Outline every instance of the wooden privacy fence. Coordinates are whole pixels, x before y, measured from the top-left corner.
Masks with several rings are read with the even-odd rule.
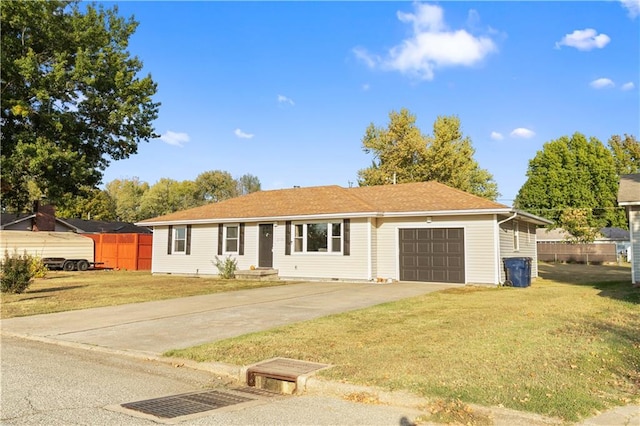
[[[537,242],[537,252],[538,260],[548,262],[581,263],[616,263],[618,260],[616,245],[615,243],[587,244],[572,244],[564,242]]]
[[[104,267],[109,268],[131,270],[151,270],[152,246],[152,234],[142,234],[129,233],[125,234],[86,234],[95,241],[95,262],[102,262]]]

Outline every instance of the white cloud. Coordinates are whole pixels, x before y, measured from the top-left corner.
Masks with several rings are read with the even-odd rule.
[[[254,134],[251,134],[243,132],[241,129],[237,128],[234,132],[235,136],[242,139],[250,139],[254,137]]]
[[[278,95],[277,97],[277,101],[280,103],[287,103],[291,105],[295,105],[294,101],[290,98],[287,97],[283,95]]]
[[[511,137],[516,138],[522,138],[526,139],[531,138],[535,136],[535,132],[529,129],[525,128],[515,128],[510,134]]]
[[[640,0],[620,0],[622,4],[622,6],[626,8],[628,12],[629,17],[634,18],[640,15]]]
[[[190,138],[188,134],[180,132],[174,132],[169,130],[159,137],[159,139],[168,144],[174,146],[183,147],[185,143],[189,142]]]
[[[605,34],[598,34],[595,29],[588,28],[583,30],[576,30],[572,33],[564,36],[561,41],[555,43],[555,47],[559,49],[562,45],[575,48],[582,51],[588,51],[597,48],[603,48],[611,41],[610,37]]]
[[[360,47],[356,47],[351,50],[358,59],[365,63],[369,68],[374,68],[379,61],[380,63],[380,58],[375,55],[371,55],[365,48]]]
[[[494,131],[492,131],[490,135],[490,138],[494,140],[503,140],[504,138],[504,137],[501,133]]]
[[[591,81],[589,84],[592,88],[599,89],[614,87],[616,85],[615,84],[611,79],[607,78],[598,78],[598,79]]]
[[[362,85],[362,90],[364,91],[368,91],[370,88],[370,84],[368,83],[366,83]]]
[[[383,69],[397,71],[418,77],[427,80],[433,79],[435,70],[443,67],[462,66],[472,66],[480,62],[489,54],[498,50],[495,44],[489,37],[477,37],[464,30],[449,30],[444,20],[444,12],[440,6],[415,3],[414,8],[414,13],[397,12],[398,19],[402,22],[412,24],[413,28],[413,35],[390,49],[384,58],[369,53],[366,49],[359,47],[353,49],[355,56],[371,68],[379,67]],[[475,12],[474,19],[480,20]]]
[[[632,82],[627,82],[621,86],[621,90],[625,91],[629,91],[634,89],[635,87],[634,83]]]
[[[424,4],[418,4],[414,4],[415,9],[415,13],[406,13],[399,11],[397,12],[397,16],[400,21],[407,23],[413,23],[414,31],[416,33],[425,32],[438,32],[446,29],[446,25],[444,22],[444,14],[442,8],[436,5]]]

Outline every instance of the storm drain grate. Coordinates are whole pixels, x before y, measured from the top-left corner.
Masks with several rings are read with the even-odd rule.
[[[195,414],[241,403],[254,400],[254,398],[241,396],[221,391],[212,390],[203,392],[189,393],[135,402],[121,404],[122,407],[154,416],[168,419]]]

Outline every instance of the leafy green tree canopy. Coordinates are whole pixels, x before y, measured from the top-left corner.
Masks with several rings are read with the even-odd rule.
[[[245,195],[251,193],[256,192],[261,190],[261,185],[260,181],[258,177],[250,174],[245,174],[237,179],[237,195]]]
[[[519,191],[515,201],[516,207],[553,220],[558,227],[564,227],[563,214],[565,219],[570,219],[566,225],[570,228],[577,215],[574,209],[582,209],[586,212],[580,216],[591,227],[615,226],[626,227],[624,212],[616,207],[618,184],[619,179],[612,153],[596,138],[588,138],[578,132],[571,136],[567,136],[545,143],[543,147],[529,163],[526,182]]]
[[[54,0],[40,1],[5,1],[0,3],[2,27],[1,38],[1,90],[2,198],[4,207],[21,210],[29,203],[28,184],[35,184],[48,199],[57,203],[68,194],[80,194],[83,187],[96,187],[111,160],[124,159],[137,152],[138,143],[157,137],[151,124],[157,117],[159,104],[152,101],[157,86],[150,76],[138,77],[143,65],[141,61],[127,51],[128,41],[138,25],[135,19],[119,17],[117,7],[106,9],[101,6]]]
[[[140,206],[142,198],[149,189],[148,183],[140,181],[137,177],[130,179],[117,179],[110,182],[106,185],[106,191],[115,202],[115,212],[117,220],[128,222],[134,222],[147,218],[142,215]]]
[[[460,121],[457,116],[438,116],[433,127],[433,136],[424,136],[416,125],[416,116],[402,108],[400,112],[392,111],[389,115],[389,123],[386,128],[369,125],[362,140],[364,153],[373,154],[372,166],[358,171],[358,184],[364,186],[435,180],[453,187],[493,200],[498,197],[497,185],[488,171],[480,168],[473,156],[475,152],[469,137],[463,137]]]
[[[197,187],[193,181],[187,180],[181,182],[166,178],[162,178],[152,186],[143,195],[140,201],[140,214],[141,218],[148,218],[162,215],[202,205],[197,198]]]
[[[201,173],[196,178],[195,183],[197,190],[197,195],[202,205],[211,202],[216,202],[235,197],[238,195],[238,183],[229,172],[218,170],[214,170]]]
[[[95,220],[110,221],[117,220],[115,199],[106,191],[94,188],[86,188],[84,193],[80,195],[76,195],[66,194],[56,206],[56,216],[63,218],[79,218],[87,220]]]

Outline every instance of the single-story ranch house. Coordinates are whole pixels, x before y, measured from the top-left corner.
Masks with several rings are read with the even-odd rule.
[[[505,280],[503,259],[507,257],[532,257],[532,277],[537,277],[536,228],[550,221],[433,181],[392,185],[348,188],[327,186],[261,191],[228,200],[141,221],[137,225],[154,227],[152,272],[178,274],[218,274],[215,258],[223,260],[228,256],[236,258],[239,269],[274,268],[283,279],[380,280],[497,284]]]

